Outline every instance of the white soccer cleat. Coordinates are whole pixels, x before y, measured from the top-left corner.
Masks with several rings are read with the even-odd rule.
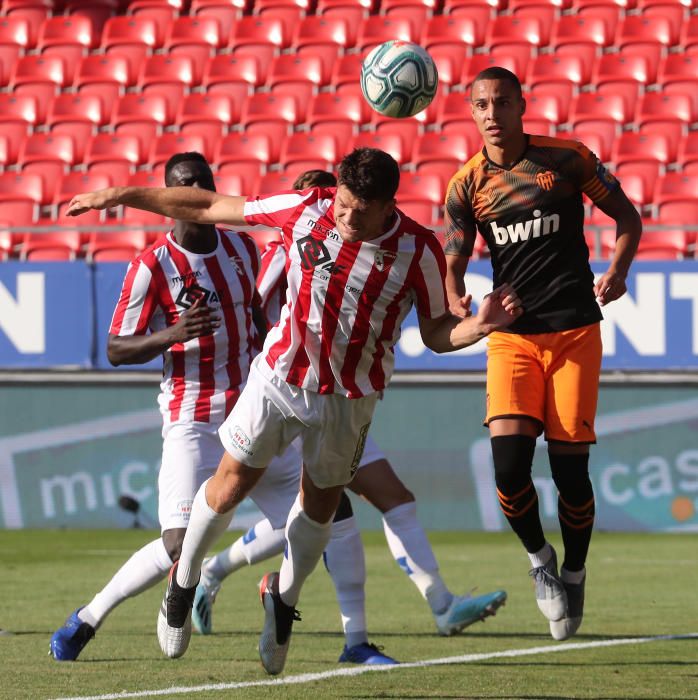
[[[163,653],[170,658],[177,658],[183,655],[187,650],[191,636],[191,616],[192,604],[196,587],[186,589],[181,587],[176,581],[176,573],[178,562],[175,562],[170,571],[167,587],[158,616],[157,627],[158,640]]]
[[[438,631],[441,636],[450,636],[459,632],[468,626],[489,616],[495,615],[498,608],[505,604],[507,597],[506,592],[501,590],[479,596],[454,596],[450,605],[443,613],[434,615],[435,620]]]
[[[558,621],[567,616],[567,594],[564,586],[558,574],[556,552],[551,546],[552,554],[550,559],[545,565],[533,568],[528,573],[534,579],[536,600],[539,609],[549,621]]]
[[[282,600],[278,592],[278,583],[279,575],[276,571],[265,575],[260,582],[259,586],[260,598],[265,611],[265,620],[263,630],[259,642],[259,653],[262,664],[267,673],[274,675],[281,673],[284,667],[289,647],[293,622],[301,619],[300,614],[294,607],[286,605]]]

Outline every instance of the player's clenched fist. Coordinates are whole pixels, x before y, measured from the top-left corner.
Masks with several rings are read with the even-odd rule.
[[[523,313],[522,303],[514,289],[508,284],[502,284],[484,298],[479,311],[479,316],[484,322],[488,323],[497,328],[505,327],[509,325]]]
[[[189,309],[185,310],[180,316],[179,321],[171,327],[173,343],[180,342],[185,342],[191,339],[211,334],[220,326],[220,316],[215,313],[213,309],[205,304],[204,296],[197,298]]]

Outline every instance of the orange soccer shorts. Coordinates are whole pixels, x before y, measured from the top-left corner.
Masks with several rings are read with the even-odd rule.
[[[594,443],[596,439],[594,430],[602,352],[600,324],[596,323],[579,328],[551,333],[523,335],[498,332],[492,333],[489,338],[487,368],[487,413],[485,425],[494,419],[527,416],[539,422],[547,440],[572,443]]]

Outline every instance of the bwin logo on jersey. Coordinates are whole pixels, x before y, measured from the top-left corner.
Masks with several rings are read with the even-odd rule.
[[[548,216],[542,216],[541,210],[535,209],[533,213],[534,218],[523,222],[519,222],[505,226],[499,226],[496,221],[490,224],[495,241],[497,245],[504,245],[509,242],[514,243],[524,241],[557,232],[560,226],[560,216],[557,214],[552,214]]]

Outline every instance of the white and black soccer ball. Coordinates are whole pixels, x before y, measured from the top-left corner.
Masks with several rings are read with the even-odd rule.
[[[382,115],[395,118],[406,118],[414,115],[426,108],[431,102],[436,94],[438,83],[438,74],[436,66],[430,54],[418,44],[397,40],[391,40],[374,48],[363,61],[361,69],[361,88],[364,96],[371,107]]]

